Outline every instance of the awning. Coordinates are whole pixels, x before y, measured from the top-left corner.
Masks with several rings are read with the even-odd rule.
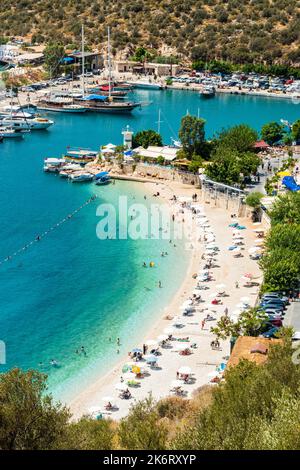
[[[95,94],[92,94],[88,95],[82,98],[82,100],[88,101],[90,100],[94,100],[103,101],[107,100],[107,96],[99,95]]]

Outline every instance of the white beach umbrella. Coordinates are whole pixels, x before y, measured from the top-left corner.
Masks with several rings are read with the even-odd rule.
[[[99,406],[92,406],[88,408],[88,413],[93,415],[99,413],[101,413],[101,408],[100,410]]]
[[[157,341],[155,340],[150,339],[149,341],[148,339],[145,343],[146,346],[150,347],[155,346],[157,345]]]
[[[209,379],[210,378],[212,379],[216,377],[219,377],[219,375],[218,371],[211,371],[213,372],[209,372],[207,375]]]
[[[168,340],[168,335],[166,334],[161,334],[163,335],[159,335],[157,339],[159,341],[157,342],[162,342]]]
[[[173,325],[176,326],[176,327],[185,325],[185,324],[182,320],[182,319],[177,317],[177,319],[176,317],[173,321]]]
[[[226,288],[226,284],[220,283],[222,284],[218,284],[214,287],[217,287],[215,288],[219,290],[218,291],[224,290]]]
[[[251,247],[248,251],[249,254],[253,254],[258,252],[262,249],[259,247]]]
[[[156,362],[158,360],[156,356],[153,354],[148,354],[144,356],[144,359],[147,360]]]
[[[176,350],[179,351],[183,351],[188,348],[190,347],[186,344],[180,343],[176,345]]]
[[[178,380],[173,380],[171,383],[171,387],[174,388],[181,388],[182,386],[182,382]]]
[[[132,380],[136,379],[136,375],[132,372],[128,372],[124,374],[123,377],[124,379],[128,381],[128,380]]]
[[[246,296],[240,298],[241,302],[248,304],[250,300],[250,298]]]
[[[243,312],[246,308],[244,303],[240,303],[236,305],[236,308],[242,310]]]
[[[115,386],[115,389],[119,391],[123,391],[127,390],[127,385],[125,383],[119,382],[121,383],[117,383]]]
[[[103,401],[107,403],[110,402],[111,404],[114,400],[115,399],[111,396],[106,396],[102,398],[102,402]]]
[[[191,374],[191,368],[187,366],[183,366],[178,369],[178,373],[181,374],[187,375]]]
[[[214,298],[218,296],[218,292],[213,292],[215,293],[211,293],[209,296],[209,298],[213,299]]]
[[[206,309],[203,313],[207,315],[210,315],[212,316],[216,313],[212,311],[213,310]]]
[[[162,331],[168,335],[172,335],[175,331],[176,330],[172,327],[167,327]]]

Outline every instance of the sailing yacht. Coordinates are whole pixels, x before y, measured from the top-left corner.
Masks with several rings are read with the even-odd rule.
[[[80,104],[87,108],[89,112],[90,111],[102,113],[129,113],[134,109],[141,106],[141,103],[130,101],[122,101],[115,102],[112,94],[112,90],[113,86],[111,72],[111,63],[110,40],[110,29],[108,26],[108,73],[109,77],[107,90],[108,94],[100,94],[92,93],[86,96],[85,94],[84,71],[84,30],[82,26],[82,68],[83,66],[82,75],[82,97],[75,100],[75,104]]]

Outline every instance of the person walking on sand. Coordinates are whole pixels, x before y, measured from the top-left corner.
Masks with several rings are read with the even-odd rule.
[[[203,319],[201,323],[201,330],[203,330],[205,325],[205,319]]]
[[[235,287],[238,288],[239,288],[239,284],[237,280],[235,283]]]

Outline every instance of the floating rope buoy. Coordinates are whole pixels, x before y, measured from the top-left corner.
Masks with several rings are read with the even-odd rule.
[[[34,240],[32,240],[16,251],[11,255],[9,255],[5,258],[2,260],[0,260],[0,265],[6,262],[11,260],[16,256],[26,250],[35,243],[41,241],[44,237],[70,219],[81,210],[94,201],[97,197],[96,195],[91,196],[86,202],[58,222],[42,233],[37,235]]]

